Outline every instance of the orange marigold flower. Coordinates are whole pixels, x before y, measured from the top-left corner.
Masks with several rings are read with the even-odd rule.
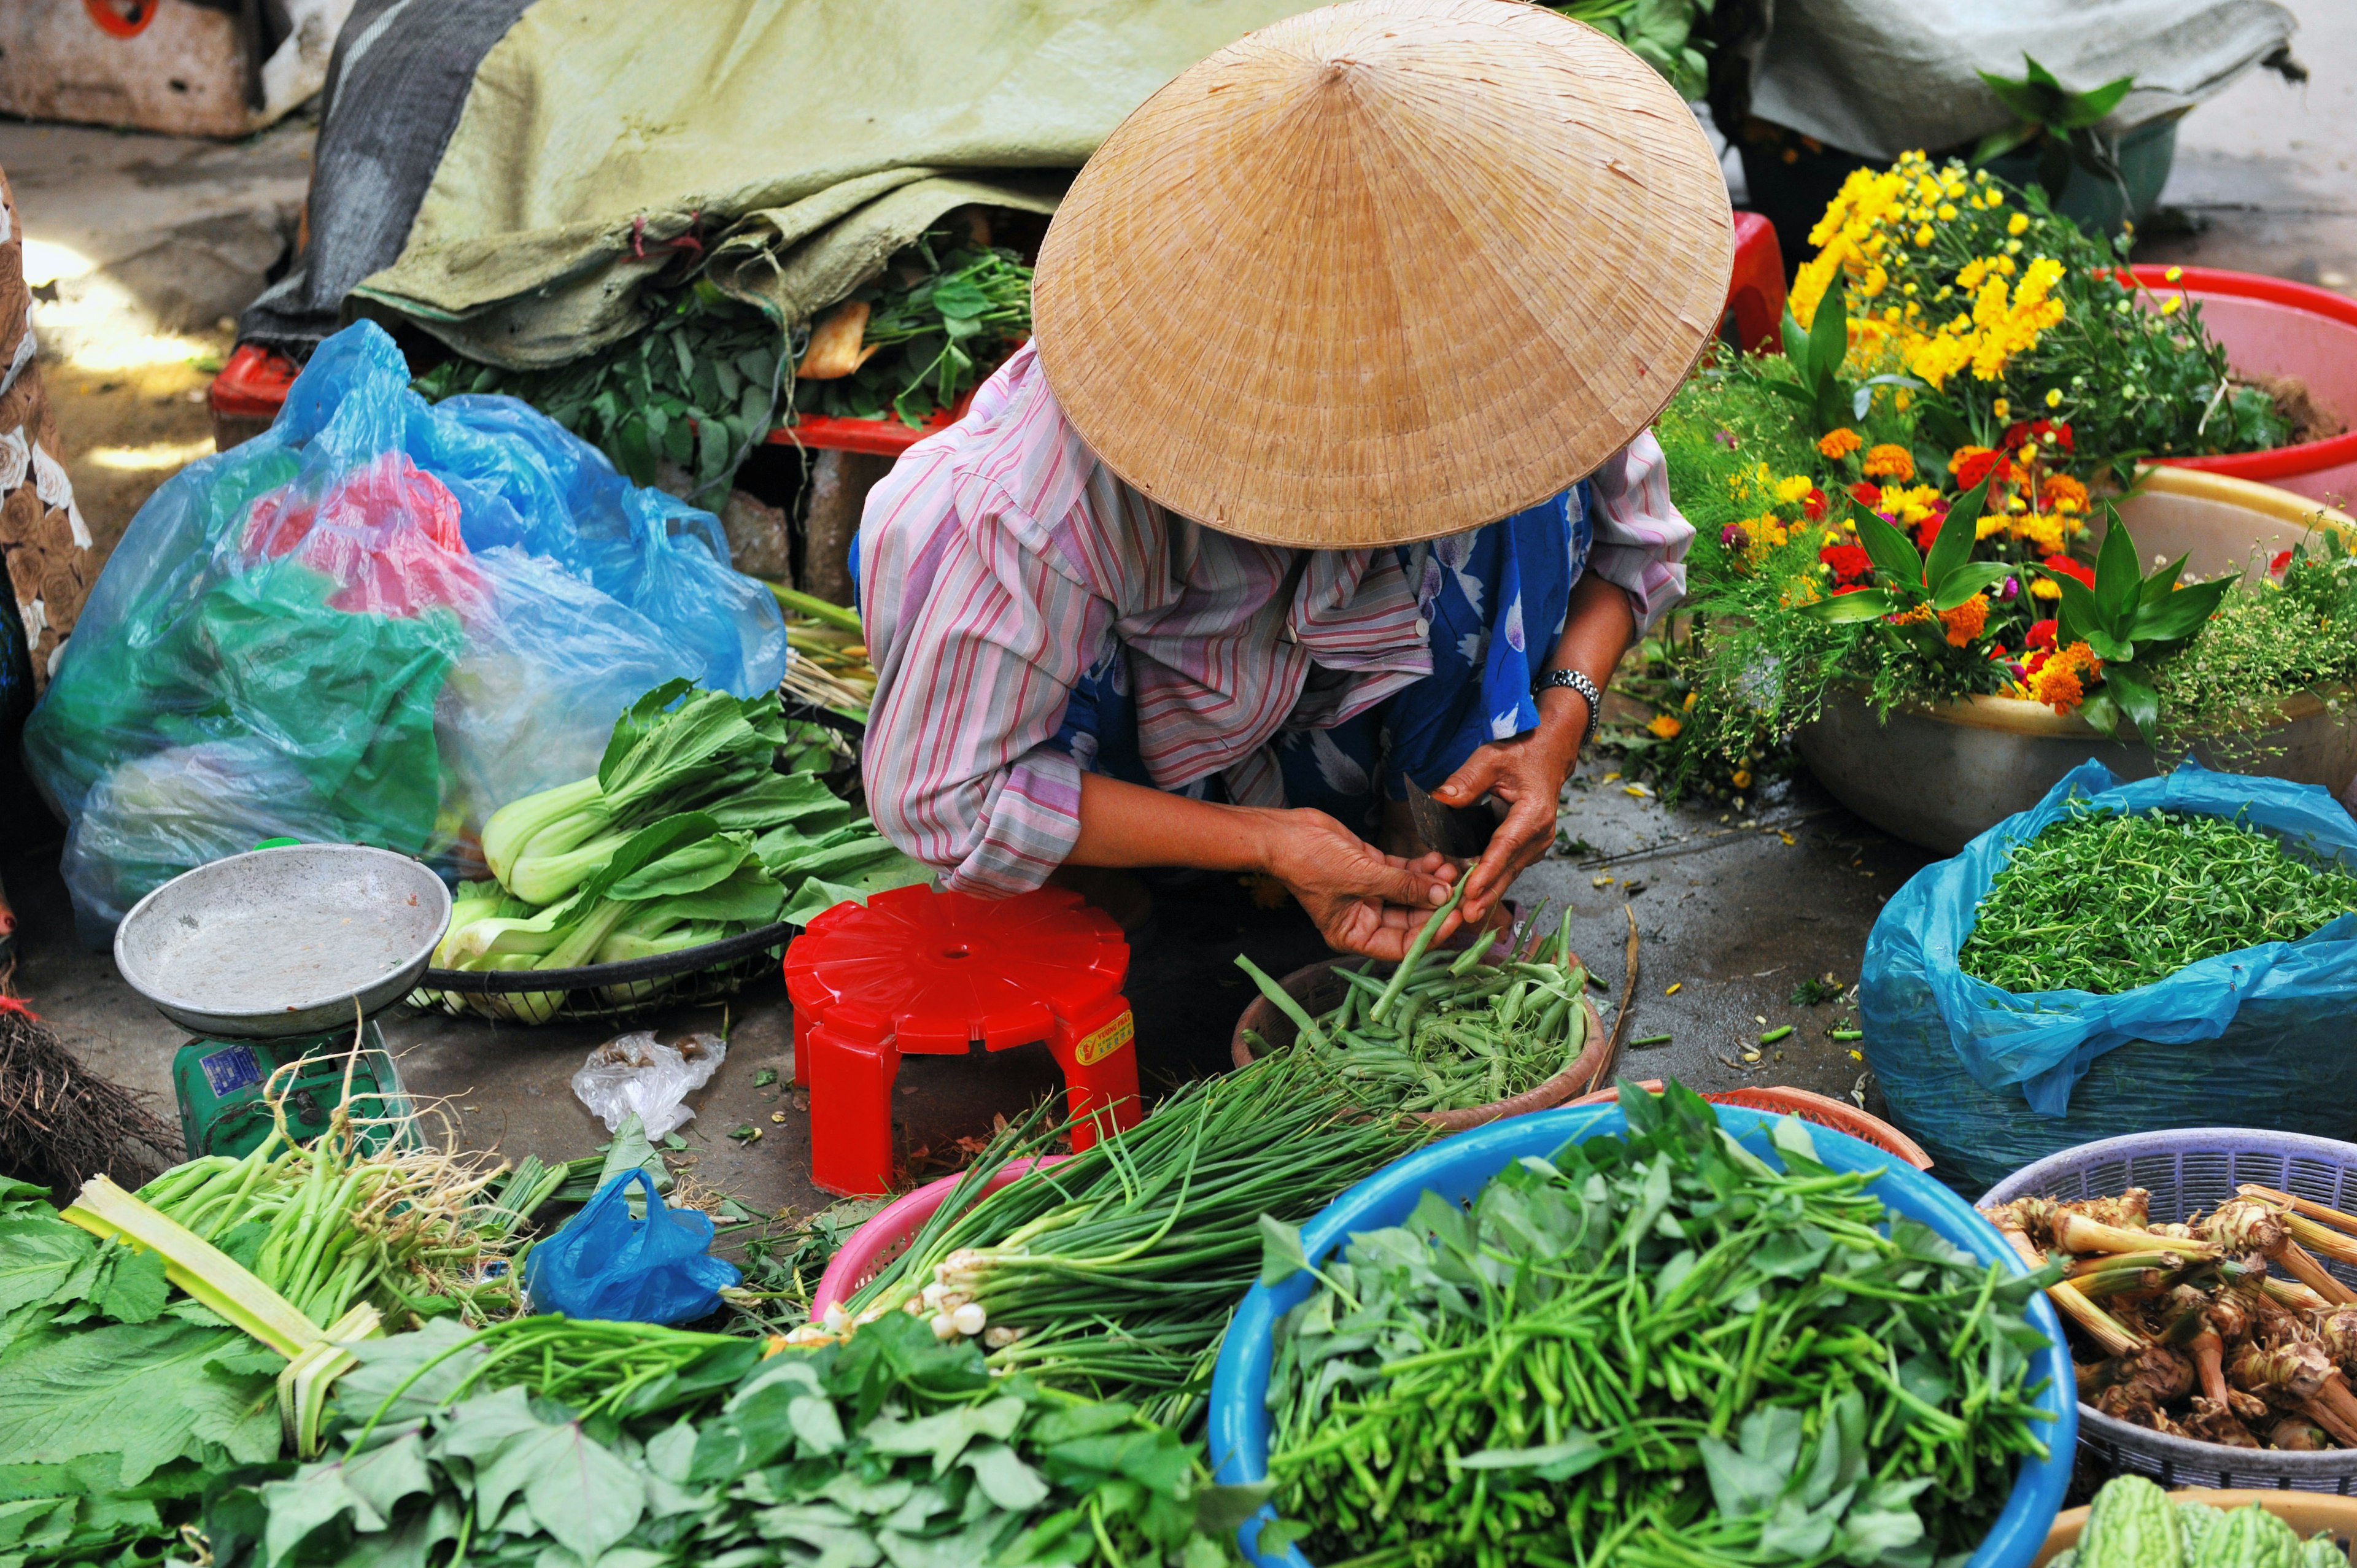
[[[2052,706],[2058,714],[2064,714],[2083,700],[2087,687],[2100,671],[2101,663],[2086,642],[2075,642],[2047,658],[2031,672],[2029,684],[2033,699]]]
[[[1674,739],[1682,731],[1684,725],[1679,717],[1665,713],[1655,716],[1648,725],[1648,729],[1655,737],[1664,740]]]
[[[1989,606],[1986,595],[1977,594],[1961,605],[1940,613],[1946,640],[1951,647],[1964,648],[1980,636],[1986,628]]]
[[[1915,475],[1915,466],[1911,454],[1904,447],[1892,444],[1881,444],[1874,446],[1866,452],[1862,471],[1868,478],[1890,478],[1904,482],[1911,481]]]
[[[2041,510],[2059,512],[2083,510],[2090,498],[2087,488],[2082,481],[2067,474],[2053,474],[2045,477],[2039,487],[2039,504]]]
[[[1828,458],[1839,460],[1857,451],[1864,445],[1862,438],[1855,430],[1841,426],[1823,436],[1817,444],[1819,451]]]

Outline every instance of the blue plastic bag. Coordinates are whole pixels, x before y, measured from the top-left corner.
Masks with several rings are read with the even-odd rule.
[[[710,1217],[695,1209],[666,1209],[646,1169],[635,1167],[606,1182],[578,1214],[526,1254],[525,1283],[533,1311],[562,1313],[571,1317],[674,1325],[700,1318],[720,1307],[719,1290],[740,1283],[739,1270],[707,1251],[716,1229]],[[634,1219],[629,1208],[630,1186],[635,1180],[644,1196],[645,1219]]]
[[[70,825],[63,868],[85,939],[102,942],[130,905],[171,876],[270,836],[371,843],[425,858],[449,875],[482,875],[476,843],[484,819],[508,800],[595,773],[617,716],[643,693],[679,676],[745,697],[776,687],[786,660],[782,617],[765,586],[731,570],[725,535],[714,516],[622,479],[600,453],[517,400],[469,395],[430,405],[410,389],[408,365],[382,328],[361,322],[319,346],[266,434],[181,472],[142,506],[94,587],[54,678],[26,727],[24,752],[35,779]]]
[[[1895,1121],[1933,1156],[1937,1175],[1975,1194],[2039,1157],[2093,1140],[2137,1131],[2191,1126],[2257,1126],[2345,1138],[2357,1129],[2357,1055],[2348,1045],[2357,1016],[2357,914],[2344,916],[2298,941],[2268,943],[2204,960],[2155,983],[2109,996],[2077,991],[2012,994],[1961,972],[1956,956],[1974,927],[1976,907],[2013,848],[2066,814],[2074,794],[2110,809],[2238,816],[2313,858],[2357,865],[2357,822],[2324,788],[2206,770],[2189,761],[2169,776],[2124,784],[2093,760],[2065,775],[2039,804],[1982,833],[1955,856],[1921,870],[1887,904],[1867,941],[1859,993],[1867,1061],[1878,1077]]]

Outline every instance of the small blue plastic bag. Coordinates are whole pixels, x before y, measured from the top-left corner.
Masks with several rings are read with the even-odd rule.
[[[712,1219],[699,1210],[665,1208],[646,1169],[635,1167],[606,1182],[575,1218],[526,1254],[525,1281],[533,1311],[562,1313],[570,1317],[673,1325],[700,1318],[720,1307],[719,1290],[740,1283],[740,1271],[708,1252],[716,1230]],[[633,1180],[643,1193],[645,1219],[633,1219],[628,1199]]]
[[[2142,1131],[2194,1126],[2249,1126],[2347,1138],[2357,1129],[2357,1053],[2348,1047],[2357,1018],[2357,914],[2346,915],[2298,941],[2267,943],[2206,959],[2154,983],[2108,996],[2077,990],[2013,994],[1963,972],[1957,961],[1981,900],[2013,849],[2068,813],[2074,794],[2105,809],[2238,817],[2312,859],[2357,866],[2357,822],[2325,788],[2207,770],[2189,761],[2169,776],[2125,784],[2093,760],[2068,773],[2035,808],[2007,819],[1911,879],[1886,906],[1868,940],[1858,995],[1867,1052],[1897,1122],[1934,1158],[1934,1173],[1973,1196],[2039,1157],[2097,1139]]]

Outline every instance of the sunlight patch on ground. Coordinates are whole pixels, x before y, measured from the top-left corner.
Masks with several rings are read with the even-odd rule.
[[[149,472],[177,469],[203,457],[214,455],[214,441],[209,436],[202,439],[178,443],[165,442],[138,446],[99,446],[89,449],[85,460],[99,467],[123,472]]]

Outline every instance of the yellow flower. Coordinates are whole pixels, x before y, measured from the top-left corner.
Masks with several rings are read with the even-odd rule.
[[[2026,231],[2029,224],[2029,219],[2026,213],[2016,212],[2010,219],[2007,226],[2007,231],[2009,235],[2018,237]]]
[[[1994,535],[2006,533],[2008,529],[2007,520],[2003,514],[1985,511],[1975,524],[1975,541],[1986,540]]]
[[[1747,789],[1751,785],[1752,776],[1747,769],[1737,769],[1730,775],[1730,782],[1738,790]]]
[[[2159,314],[2165,317],[2175,314],[2183,305],[2183,295],[2176,295],[2165,300],[2160,307]]]
[[[1690,712],[1696,704],[1698,698],[1698,693],[1689,692],[1684,701],[1684,708]]]
[[[1937,216],[1943,222],[1953,220],[1958,216],[1958,210],[1952,202],[1943,202],[1937,209]]]
[[[1915,231],[1914,242],[1919,248],[1931,246],[1936,233],[1929,224],[1923,224]]]
[[[1839,427],[1823,436],[1817,444],[1818,450],[1828,458],[1838,460],[1859,449],[1864,445],[1862,437],[1854,430],[1847,427]]]
[[[1682,732],[1684,725],[1682,719],[1671,714],[1663,714],[1656,716],[1648,724],[1648,729],[1656,737],[1664,740],[1674,739]]]
[[[2010,407],[2008,400],[2001,397],[1993,401],[1992,411],[1995,417],[2000,420],[2010,419]]]
[[[2040,576],[2032,583],[2030,591],[2034,596],[2042,599],[2060,599],[2061,591],[2059,586],[2050,579]]]
[[[1987,206],[1994,208],[2002,205],[2006,199],[2002,187],[1991,184],[1985,194]],[[1984,171],[1977,171],[1980,177],[1986,179],[1987,174]]]
[[[2046,406],[2050,409],[2059,408],[2063,401],[2061,391],[2058,388],[2050,391],[2046,396],[2045,401]]]
[[[1959,272],[1956,277],[1954,286],[1967,292],[1976,290],[1987,273],[1988,263],[1985,259],[1975,258],[1965,264]],[[1946,297],[1946,291],[1943,290],[1942,297]]]
[[[1778,499],[1788,504],[1797,504],[1804,500],[1814,487],[1808,476],[1792,476],[1778,481],[1774,492]]]
[[[2018,238],[2007,242],[2005,248],[2005,253],[2008,256],[2018,255],[2021,249],[2021,242]]]
[[[2172,265],[2167,269],[2164,274],[2165,281],[2174,284],[2181,280],[2183,274],[2183,267]]]

